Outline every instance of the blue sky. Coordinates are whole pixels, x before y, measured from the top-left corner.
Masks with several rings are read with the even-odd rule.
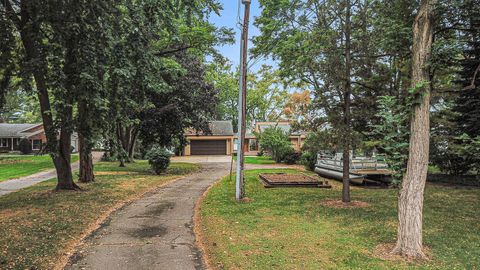
[[[240,13],[238,11],[238,0],[219,0],[223,6],[220,16],[215,15],[217,14],[212,14],[209,21],[219,27],[224,27],[233,28],[236,34],[235,37],[235,44],[222,46],[217,48],[221,54],[228,58],[233,64],[234,69],[238,65],[240,60],[239,56],[240,49],[239,40],[241,30],[237,24],[238,13],[243,20],[243,5],[241,5]],[[249,39],[260,34],[260,31],[253,25],[254,17],[261,15],[261,10],[259,6],[258,0],[252,0],[250,21],[249,28]],[[257,70],[261,65],[266,63],[273,65],[271,61],[268,60],[264,61],[258,61],[255,65],[251,67],[253,70]],[[249,48],[252,48],[252,44],[250,41]]]

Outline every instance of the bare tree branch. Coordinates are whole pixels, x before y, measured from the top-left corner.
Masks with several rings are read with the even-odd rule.
[[[352,81],[352,84],[356,84],[360,86],[368,89],[373,90],[375,91],[376,89],[363,83],[356,81]]]
[[[477,76],[480,71],[480,64],[479,64],[476,69],[474,73],[473,77],[471,81],[471,84],[462,89],[463,90],[474,90],[476,87],[475,83]]]

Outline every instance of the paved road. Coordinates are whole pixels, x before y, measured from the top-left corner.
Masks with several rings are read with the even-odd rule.
[[[202,163],[202,169],[198,172],[160,188],[129,205],[114,213],[104,225],[87,239],[86,242],[72,258],[69,264],[65,269],[131,270],[144,269],[166,269],[171,270],[204,269],[200,252],[195,245],[195,237],[193,231],[193,219],[195,203],[209,185],[221,177],[227,174],[230,166],[229,162],[215,163]]]
[[[37,173],[27,176],[23,177],[0,182],[0,196],[2,196],[39,183],[57,177],[55,169],[50,170]],[[98,162],[103,154],[100,152],[93,152],[93,158],[94,162]],[[77,170],[79,166],[79,161],[71,164],[73,170]]]

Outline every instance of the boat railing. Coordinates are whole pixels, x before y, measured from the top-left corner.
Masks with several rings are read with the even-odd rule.
[[[351,169],[355,170],[366,169],[372,169],[376,170],[381,169],[387,169],[388,165],[386,164],[385,159],[380,156],[372,158],[363,157],[355,158],[350,158],[350,165]],[[323,164],[328,166],[343,167],[343,160],[340,159],[338,154],[334,157],[330,157],[323,155],[318,154],[317,157],[317,164],[319,165]]]

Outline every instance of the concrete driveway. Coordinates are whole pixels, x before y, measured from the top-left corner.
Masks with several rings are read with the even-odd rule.
[[[172,162],[177,162],[196,163],[230,163],[232,158],[231,156],[209,155],[205,156],[199,155],[196,155],[192,156],[176,156],[171,159]]]
[[[228,173],[230,163],[214,163],[208,158],[210,162],[201,164],[201,170],[158,189],[146,195],[142,198],[124,207],[113,214],[101,228],[87,238],[84,244],[71,259],[65,270],[151,270],[155,269],[176,270],[193,270],[204,269],[201,253],[195,245],[195,236],[193,230],[193,219],[195,203],[207,188],[218,179]]]

